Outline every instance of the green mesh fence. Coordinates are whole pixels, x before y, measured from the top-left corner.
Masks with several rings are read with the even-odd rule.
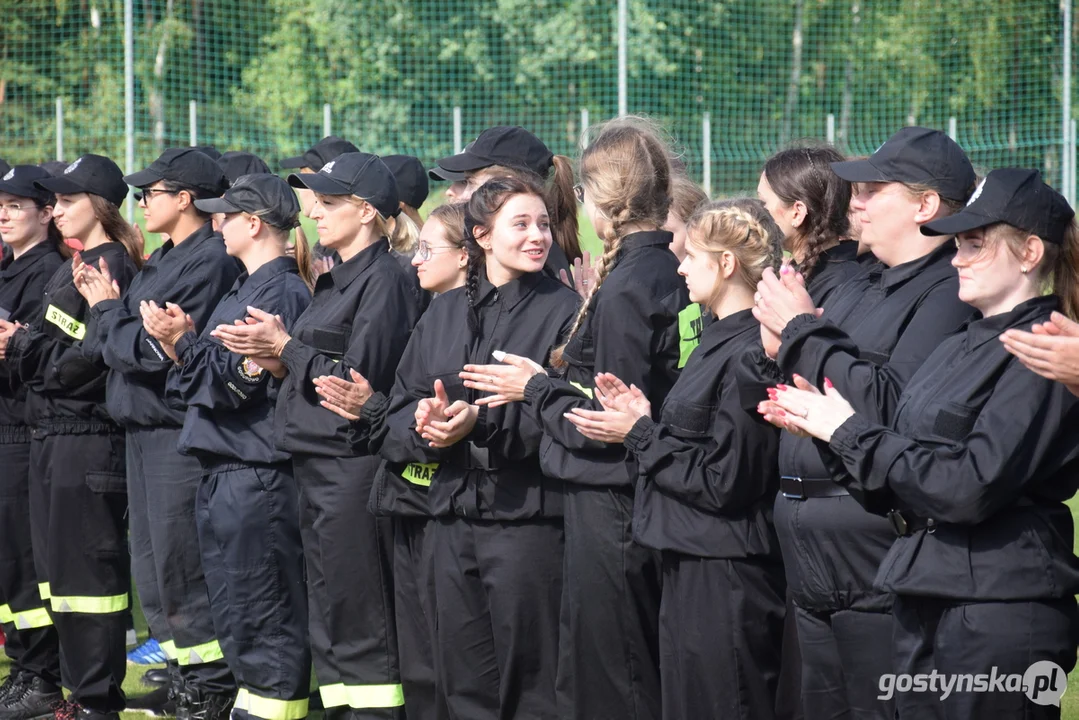
[[[524,124],[558,152],[575,155],[583,121],[600,122],[618,112],[619,0],[162,0],[133,0],[134,165],[145,165],[164,147],[190,144],[193,100],[197,143],[257,152],[271,162],[303,150],[322,135],[327,104],[331,130],[370,151],[414,153],[428,163],[454,150],[456,107],[462,143],[492,124]],[[680,149],[692,175],[703,180],[707,164],[714,196],[752,189],[767,154],[800,138],[832,139],[842,151],[868,154],[901,125],[914,123],[952,130],[980,168],[1013,164],[1040,167],[1050,182],[1061,186],[1067,146],[1062,134],[1063,6],[1051,0],[727,0],[627,0],[626,108],[661,120]],[[62,153],[69,159],[88,151],[108,154],[125,165],[123,0],[0,0],[0,156],[13,163],[53,159],[57,151],[57,98],[63,103]],[[712,144],[705,164],[705,114]]]

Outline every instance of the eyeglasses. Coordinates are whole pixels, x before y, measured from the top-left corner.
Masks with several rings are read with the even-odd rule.
[[[433,248],[424,241],[420,241],[416,247],[415,254],[424,262],[429,261],[433,255],[451,251],[458,250],[458,248],[450,247]]]
[[[9,218],[13,220],[20,218],[24,209],[23,205],[16,203],[9,204],[0,205],[0,211],[3,211],[7,216]]]
[[[155,194],[160,195],[164,194],[175,195],[181,191],[156,188],[148,188],[142,191],[134,193],[134,197],[137,203],[141,203],[145,200],[148,204],[152,200]]]
[[[579,184],[575,184],[573,189],[577,202],[583,204],[584,200],[584,190],[583,185]]]

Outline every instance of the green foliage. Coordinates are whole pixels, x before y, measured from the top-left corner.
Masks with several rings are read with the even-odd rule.
[[[576,153],[582,107],[598,123],[617,111],[617,0],[157,0],[135,0],[136,163],[146,163],[165,145],[188,143],[188,101],[199,103],[199,142],[262,153],[270,162],[301,151],[321,135],[323,103],[333,108],[333,131],[374,152],[409,152],[429,162],[452,151],[452,111],[460,106],[465,141],[492,124],[515,123],[531,128],[559,153]],[[828,113],[835,114],[837,145],[852,153],[869,153],[902,124],[915,123],[944,128],[956,117],[960,141],[982,167],[1016,164],[1041,167],[1051,182],[1059,182],[1062,25],[1058,3],[1009,0],[972,5],[968,0],[629,0],[628,97],[630,111],[655,116],[677,139],[691,173],[699,176],[703,112],[712,113],[712,183],[718,195],[752,187],[764,157],[784,144],[803,138],[823,138]],[[54,102],[58,95],[65,101],[65,155],[95,151],[123,157],[123,0],[0,0],[5,23],[0,24],[0,154],[12,162],[50,158],[55,146]]]

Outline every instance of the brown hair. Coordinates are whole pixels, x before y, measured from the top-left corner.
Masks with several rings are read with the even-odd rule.
[[[465,248],[466,233],[465,228],[465,212],[467,203],[446,203],[433,209],[428,218],[438,221],[444,229],[446,238],[455,248]]]
[[[137,268],[141,268],[143,264],[143,247],[135,230],[121,215],[118,207],[108,200],[96,194],[88,194],[95,217],[100,222],[107,237],[111,240],[122,244]]]
[[[688,222],[698,209],[708,202],[708,198],[703,189],[683,172],[676,172],[672,174],[671,189],[671,210],[684,222]]]
[[[616,263],[622,238],[627,228],[635,225],[657,229],[665,225],[671,202],[672,176],[669,148],[657,127],[643,118],[629,116],[610,121],[600,126],[595,138],[581,154],[580,175],[585,195],[609,223],[603,235],[604,252],[597,262],[595,282],[577,314],[567,339],[571,339],[580,328],[592,307],[592,301]],[[551,362],[556,367],[563,367],[564,344],[552,353]]]
[[[490,166],[479,171],[494,176],[512,177],[527,183],[541,186],[551,224],[552,238],[564,252],[571,262],[583,256],[580,246],[577,205],[574,190],[574,173],[572,163],[566,156],[556,155],[552,159],[553,172],[548,182],[531,170],[524,168],[496,165]]]
[[[851,183],[839,177],[831,168],[830,163],[844,161],[844,156],[833,148],[826,146],[809,146],[785,149],[771,156],[764,165],[763,173],[768,184],[779,199],[788,205],[800,201],[806,206],[806,221],[798,230],[797,247],[803,256],[798,268],[807,279],[811,277],[820,256],[826,249],[841,241],[849,232],[849,209],[852,192]]]
[[[737,259],[739,280],[747,287],[755,289],[766,267],[776,267],[782,259],[782,247],[776,243],[776,239],[751,211],[742,206],[747,199],[740,199],[733,202],[711,203],[701,208],[691,219],[687,227],[687,241],[718,260],[721,253],[729,250]],[[718,291],[717,286],[709,300],[709,306],[715,301]]]
[[[1059,297],[1063,313],[1073,320],[1079,320],[1079,228],[1074,219],[1066,230],[1061,245],[1043,240],[1043,260],[1035,270],[1047,293],[1052,293]],[[1009,250],[1015,258],[1021,259],[1025,249],[1026,240],[1032,233],[1005,223],[997,223],[987,228],[982,253],[991,252],[996,242],[1005,242]]]
[[[392,250],[403,255],[410,255],[414,250],[419,234],[419,228],[410,216],[403,211],[398,212],[397,216],[385,217],[376,211],[375,224],[380,236],[388,238]],[[361,205],[369,201],[356,195],[349,195],[348,201],[356,205]]]
[[[51,243],[58,253],[65,258],[71,258],[73,255],[73,249],[65,243],[62,235],[56,225],[54,220],[50,219],[47,229],[47,233],[46,242]],[[53,197],[52,201],[44,201],[37,198],[30,198],[39,211],[53,208],[55,204],[55,198]]]
[[[520,178],[507,176],[494,178],[486,182],[474,192],[464,208],[464,246],[468,254],[465,287],[468,309],[468,321],[470,330],[474,333],[480,332],[480,324],[478,312],[475,306],[478,296],[480,273],[486,262],[486,256],[476,237],[477,227],[488,232],[496,216],[511,198],[520,195],[531,195],[544,200],[544,193],[541,185]]]

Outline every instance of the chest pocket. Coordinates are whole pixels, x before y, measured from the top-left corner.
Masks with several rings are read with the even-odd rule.
[[[931,429],[934,434],[953,442],[960,442],[969,435],[975,426],[979,413],[979,409],[954,403],[945,403],[937,412]]]
[[[314,326],[304,332],[308,337],[305,341],[320,352],[330,355],[343,356],[347,350],[351,335],[351,327],[344,324]]]
[[[711,434],[716,408],[714,404],[701,404],[669,399],[664,405],[661,417],[663,423],[678,437],[693,438],[707,437]]]

